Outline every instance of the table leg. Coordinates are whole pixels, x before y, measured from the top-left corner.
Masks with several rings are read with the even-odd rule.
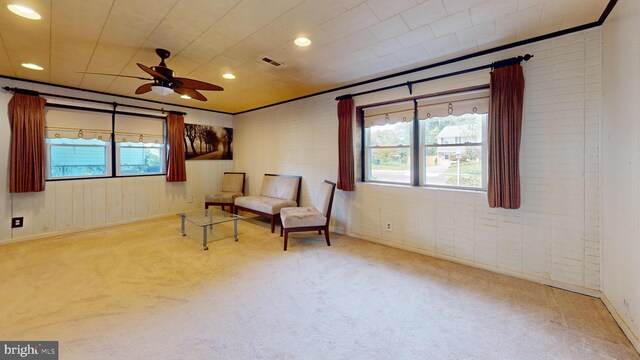
[[[238,241],[237,230],[237,223],[238,219],[236,217],[234,220],[234,237],[235,241]]]
[[[208,250],[207,241],[207,230],[208,232],[207,226],[203,226],[203,246],[204,250]]]
[[[186,215],[181,215],[181,232],[182,236],[186,236],[186,230],[185,223]]]

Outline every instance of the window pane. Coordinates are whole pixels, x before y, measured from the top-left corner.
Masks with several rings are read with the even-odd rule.
[[[373,126],[369,128],[369,146],[410,146],[412,134],[411,136],[412,122],[400,122],[393,124],[388,124],[380,126]]]
[[[134,147],[130,146],[123,146],[121,143],[120,148],[120,175],[127,175],[151,173],[161,173],[163,169],[162,164],[163,155],[162,147],[160,147],[155,144],[138,144]]]
[[[385,149],[370,149],[369,154],[369,163],[370,167],[369,180],[391,182],[410,183],[411,179],[410,162],[410,148],[387,148]]]
[[[482,146],[455,146],[451,147],[424,147],[424,161],[426,172],[424,180],[427,185],[455,186],[475,188],[482,188]]]
[[[50,145],[50,178],[69,177],[102,176],[107,175],[107,152],[106,143],[101,142],[103,145],[62,145],[62,143]],[[78,140],[70,140],[75,144],[82,143]],[[88,143],[93,143],[93,140],[84,140]]]
[[[482,131],[483,123],[488,114],[466,114],[459,116],[451,116],[421,120],[425,122],[424,130],[425,128],[424,140],[425,144],[451,144],[478,143],[482,143]]]

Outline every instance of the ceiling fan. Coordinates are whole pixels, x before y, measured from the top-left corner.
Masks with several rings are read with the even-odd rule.
[[[153,78],[148,78],[124,75],[89,72],[79,72],[86,74],[103,75],[121,77],[133,78],[152,81],[153,82],[144,84],[137,88],[135,94],[144,94],[153,91],[161,96],[165,96],[175,92],[179,94],[190,98],[202,101],[207,101],[207,98],[201,94],[198,90],[205,91],[224,91],[222,87],[198,80],[174,76],[174,71],[167,67],[164,60],[170,57],[170,53],[168,50],[157,48],[155,51],[161,60],[159,65],[150,67],[137,63],[140,68]]]

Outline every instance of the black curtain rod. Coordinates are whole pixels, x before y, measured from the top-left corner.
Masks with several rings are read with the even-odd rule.
[[[168,110],[162,108],[160,109],[141,106],[135,105],[121,104],[116,102],[112,102],[97,100],[71,96],[39,92],[37,91],[5,86],[6,87],[1,88],[6,91],[11,91],[11,92],[24,94],[37,96],[41,95],[47,97],[53,97],[65,99],[90,102],[109,105],[113,106],[114,108],[119,107],[126,107],[138,109],[154,111],[158,111],[163,113],[168,113],[182,115],[187,115],[187,113],[178,111]]]
[[[116,110],[100,109],[92,108],[73,105],[60,104],[52,103],[46,103],[45,107],[59,108],[76,110],[96,112],[112,114],[131,116],[140,117],[160,119],[165,119],[165,117],[158,115],[143,114],[121,111]]]
[[[410,94],[413,94],[413,85],[415,84],[432,81],[440,79],[464,74],[478,71],[491,68],[496,69],[502,67],[521,63],[523,61],[528,61],[535,56],[528,54],[525,55],[511,58],[476,67],[457,71],[449,73],[407,82],[388,86],[366,91],[335,97],[337,101],[345,99],[350,99],[354,97],[377,92],[384,91],[396,88],[407,86]]]

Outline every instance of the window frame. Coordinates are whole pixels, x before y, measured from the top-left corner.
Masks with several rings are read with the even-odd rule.
[[[359,158],[355,162],[360,164],[360,182],[387,185],[398,185],[459,191],[465,191],[486,192],[488,183],[488,115],[482,125],[482,143],[474,143],[452,144],[448,146],[481,146],[482,156],[482,187],[470,187],[450,185],[427,184],[425,180],[425,160],[423,155],[426,148],[423,137],[425,133],[423,127],[425,122],[418,119],[418,100],[440,97],[461,95],[467,93],[489,89],[489,84],[480,85],[417,96],[363,105],[356,107],[356,123],[361,132]],[[370,180],[370,171],[369,136],[364,123],[365,109],[374,107],[389,106],[406,101],[413,101],[414,107],[414,115],[412,121],[412,133],[410,149],[410,165],[411,181],[407,183]]]
[[[166,142],[160,146],[156,146],[150,147],[142,145],[147,143],[139,143],[141,146],[124,146],[127,148],[134,148],[141,149],[152,148],[156,148],[160,149],[161,168],[160,172],[147,173],[137,174],[121,174],[121,169],[120,154],[122,143],[116,143],[115,153],[116,159],[115,163],[116,167],[115,171],[116,177],[128,177],[147,176],[151,176],[166,175],[166,166],[167,162],[166,155]],[[149,144],[155,144],[153,143],[148,143]]]
[[[414,171],[414,167],[415,157],[413,153],[413,149],[415,140],[415,131],[414,126],[411,126],[410,133],[411,131],[409,145],[374,146],[370,146],[370,136],[364,135],[365,142],[364,145],[364,151],[365,157],[364,159],[365,167],[364,171],[366,182],[401,185],[411,185],[415,176]],[[410,170],[409,181],[405,182],[398,182],[375,180],[371,180],[371,165],[369,167],[371,155],[370,150],[375,149],[406,149],[409,151],[409,168]],[[368,132],[372,128],[364,128],[364,133]],[[412,125],[414,120],[413,120],[406,122]]]
[[[426,144],[424,137],[425,133],[425,119],[417,119],[420,135],[420,139],[418,147],[419,157],[419,187],[428,187],[459,190],[482,191],[487,191],[488,169],[488,143],[487,139],[488,127],[488,115],[482,122],[482,137],[483,141],[479,143],[473,143],[469,142],[449,144]],[[426,167],[424,154],[427,148],[450,147],[460,147],[463,146],[477,146],[481,147],[482,157],[482,168],[481,187],[474,187],[449,185],[430,184],[426,182]],[[444,155],[448,158],[449,155]]]
[[[112,153],[111,149],[112,145],[112,141],[104,142],[105,146],[86,144],[53,144],[47,141],[46,142],[46,168],[45,181],[58,181],[65,180],[88,179],[101,179],[113,177],[112,160]],[[106,175],[88,175],[74,176],[52,177],[51,174],[51,146],[76,147],[96,147],[100,146],[105,148],[105,159]]]

